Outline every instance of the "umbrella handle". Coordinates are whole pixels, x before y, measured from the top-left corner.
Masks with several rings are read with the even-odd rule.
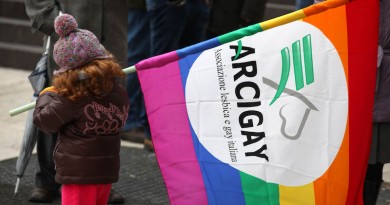
[[[16,196],[18,192],[20,181],[20,177],[18,177],[17,180],[15,187],[14,194],[14,196]]]
[[[36,103],[35,101],[33,102],[32,102],[23,106],[19,107],[9,111],[9,113],[11,117],[19,114],[34,108]],[[133,66],[123,69],[123,72],[126,74],[128,74],[136,72],[136,70],[135,66]]]

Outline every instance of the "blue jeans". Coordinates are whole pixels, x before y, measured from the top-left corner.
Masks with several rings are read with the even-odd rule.
[[[313,4],[314,2],[314,0],[296,0],[296,8],[297,10],[302,9]]]
[[[128,65],[131,66],[146,58],[150,57],[150,27],[149,21],[146,10],[138,9],[130,9],[128,13]],[[132,73],[127,75],[126,83],[126,87],[128,94],[130,102],[130,107],[127,120],[125,125],[124,130],[125,131],[136,128],[143,128],[147,137],[150,138],[150,132],[149,125],[145,108],[144,100],[139,81],[138,77],[136,73]]]
[[[209,16],[209,8],[203,0],[186,0],[185,4],[181,6],[170,5],[167,0],[146,0],[147,10],[150,18],[151,28],[151,34],[152,56],[165,53],[198,43],[205,40],[205,34]]]

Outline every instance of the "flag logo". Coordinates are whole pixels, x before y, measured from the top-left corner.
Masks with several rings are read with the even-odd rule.
[[[327,37],[315,27],[302,21],[298,21],[285,25],[207,50],[199,55],[192,66],[185,81],[185,94],[187,110],[191,127],[199,142],[212,156],[238,170],[267,182],[288,186],[300,186],[314,181],[328,169],[337,154],[345,134],[348,111],[348,92],[344,69],[337,51]],[[284,33],[289,33],[288,38],[275,40],[274,36],[280,36]],[[330,109],[338,111],[336,115],[329,117]]]
[[[301,52],[300,39],[292,44],[292,55],[295,78],[296,91],[298,91],[304,87],[304,82],[302,68],[302,61]],[[306,78],[306,84],[308,85],[314,82],[313,63],[312,58],[311,39],[311,35],[309,34],[302,39],[303,45],[303,49],[304,63]],[[282,62],[282,73],[280,82],[276,93],[273,99],[270,104],[272,105],[284,90],[289,77],[290,69],[290,50],[287,46],[281,50]]]

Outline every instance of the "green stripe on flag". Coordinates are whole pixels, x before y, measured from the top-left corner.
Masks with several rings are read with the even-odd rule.
[[[234,31],[230,32],[221,36],[217,37],[220,43],[223,44],[234,41],[246,36],[252,35],[259,32],[263,31],[260,25],[261,24],[255,24],[250,26]]]
[[[245,202],[246,205],[279,205],[279,185],[275,184],[268,183],[262,180],[247,174],[243,172],[240,172],[240,175]]]

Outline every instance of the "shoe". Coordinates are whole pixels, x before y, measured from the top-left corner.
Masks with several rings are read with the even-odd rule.
[[[49,203],[53,201],[56,198],[58,191],[54,191],[49,189],[41,188],[35,187],[37,188],[33,188],[31,195],[28,200],[28,201],[32,202],[45,203]]]
[[[115,190],[111,189],[108,201],[108,204],[124,204],[125,200],[123,196],[117,192]]]
[[[144,139],[144,149],[145,149],[151,152],[154,152],[154,148],[152,140],[148,139]]]
[[[126,131],[119,133],[120,138],[123,140],[124,140],[136,143],[143,143],[145,138],[146,137],[143,129],[141,128],[137,128]]]

